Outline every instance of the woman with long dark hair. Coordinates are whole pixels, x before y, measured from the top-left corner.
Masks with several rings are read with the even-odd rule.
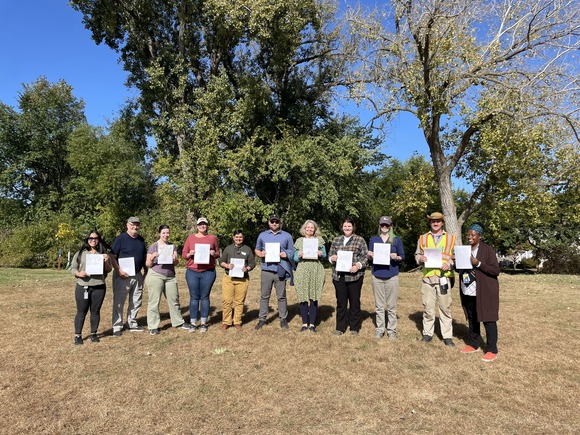
[[[75,295],[77,310],[74,321],[75,333],[74,345],[83,345],[82,329],[87,314],[90,308],[90,321],[91,329],[90,338],[91,342],[100,342],[97,332],[100,321],[100,310],[104,300],[106,292],[106,285],[105,280],[108,272],[112,271],[112,266],[108,251],[108,247],[96,230],[92,230],[84,240],[80,249],[75,254],[72,261],[72,274],[77,280],[75,291]],[[99,268],[103,272],[90,273],[93,265],[97,271]],[[90,263],[89,272],[87,272],[87,264]],[[103,262],[101,269],[98,263]]]

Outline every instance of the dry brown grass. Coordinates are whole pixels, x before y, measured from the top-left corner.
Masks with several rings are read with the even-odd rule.
[[[271,301],[270,323],[260,331],[254,331],[259,301],[259,272],[254,273],[247,301],[246,325],[241,332],[218,330],[221,314],[221,274],[212,291],[212,325],[206,335],[171,329],[165,314],[160,336],[132,332],[115,339],[110,336],[111,286],[102,313],[100,344],[72,345],[74,312],[73,279],[65,272],[30,270],[0,269],[0,310],[2,314],[0,372],[1,433],[227,433],[307,433],[578,433],[580,425],[579,324],[580,276],[501,276],[501,300],[499,330],[499,357],[494,363],[482,363],[480,354],[461,355],[459,351],[468,332],[455,288],[453,309],[457,348],[447,349],[438,338],[428,345],[419,342],[421,311],[419,274],[402,274],[399,307],[399,341],[374,340],[373,312],[374,308],[368,273],[363,290],[364,319],[360,336],[333,337],[335,294],[329,279],[321,305],[321,323],[316,334],[299,334],[300,322],[295,291],[289,286],[290,332],[279,329],[274,295]],[[179,270],[181,301],[187,316],[188,290]],[[140,311],[140,323],[146,325],[146,307]],[[163,301],[162,312],[168,313]]]

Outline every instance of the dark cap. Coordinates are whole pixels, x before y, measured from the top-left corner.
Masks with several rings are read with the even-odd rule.
[[[269,217],[269,221],[277,220],[279,221],[281,220],[279,216],[277,214],[273,214]]]
[[[391,217],[387,216],[382,216],[379,220],[379,225],[383,224],[392,225],[392,221]]]
[[[127,223],[138,223],[140,224],[141,222],[139,218],[135,216],[131,216],[133,217],[128,218]]]

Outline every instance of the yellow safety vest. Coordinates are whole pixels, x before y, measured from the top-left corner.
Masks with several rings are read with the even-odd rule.
[[[422,252],[426,248],[440,248],[442,252],[443,262],[449,262],[452,256],[456,238],[453,233],[449,238],[448,233],[444,232],[440,239],[438,244],[436,245],[433,235],[429,232],[420,236],[419,242]],[[429,277],[434,275],[441,276],[442,270],[437,268],[428,268],[424,267],[422,271],[423,277]],[[449,277],[455,276],[452,270],[444,271],[444,276]]]

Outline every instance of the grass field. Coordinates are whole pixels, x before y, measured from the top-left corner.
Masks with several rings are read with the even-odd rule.
[[[100,325],[101,343],[73,346],[74,280],[66,271],[0,269],[1,352],[0,357],[0,431],[4,434],[27,433],[125,433],[180,434],[186,433],[231,434],[303,434],[464,433],[495,434],[580,433],[580,276],[500,275],[499,357],[492,364],[481,361],[482,353],[459,354],[468,332],[457,292],[454,288],[454,332],[457,348],[446,348],[438,336],[429,344],[419,342],[421,318],[420,275],[402,273],[399,303],[399,340],[374,339],[374,307],[368,272],[363,289],[363,322],[360,336],[333,336],[335,308],[334,290],[328,278],[321,304],[319,333],[299,334],[301,323],[294,288],[288,287],[290,331],[279,328],[274,292],[268,326],[255,332],[259,302],[259,272],[254,272],[246,304],[243,331],[221,331],[221,271],[213,288],[211,325],[207,335],[171,329],[166,306],[162,301],[162,334],[126,333],[120,338],[111,337],[111,287],[110,282]],[[187,289],[182,268],[178,272],[184,317],[189,318]],[[139,322],[146,326],[146,295]],[[88,317],[83,331],[88,334]]]

